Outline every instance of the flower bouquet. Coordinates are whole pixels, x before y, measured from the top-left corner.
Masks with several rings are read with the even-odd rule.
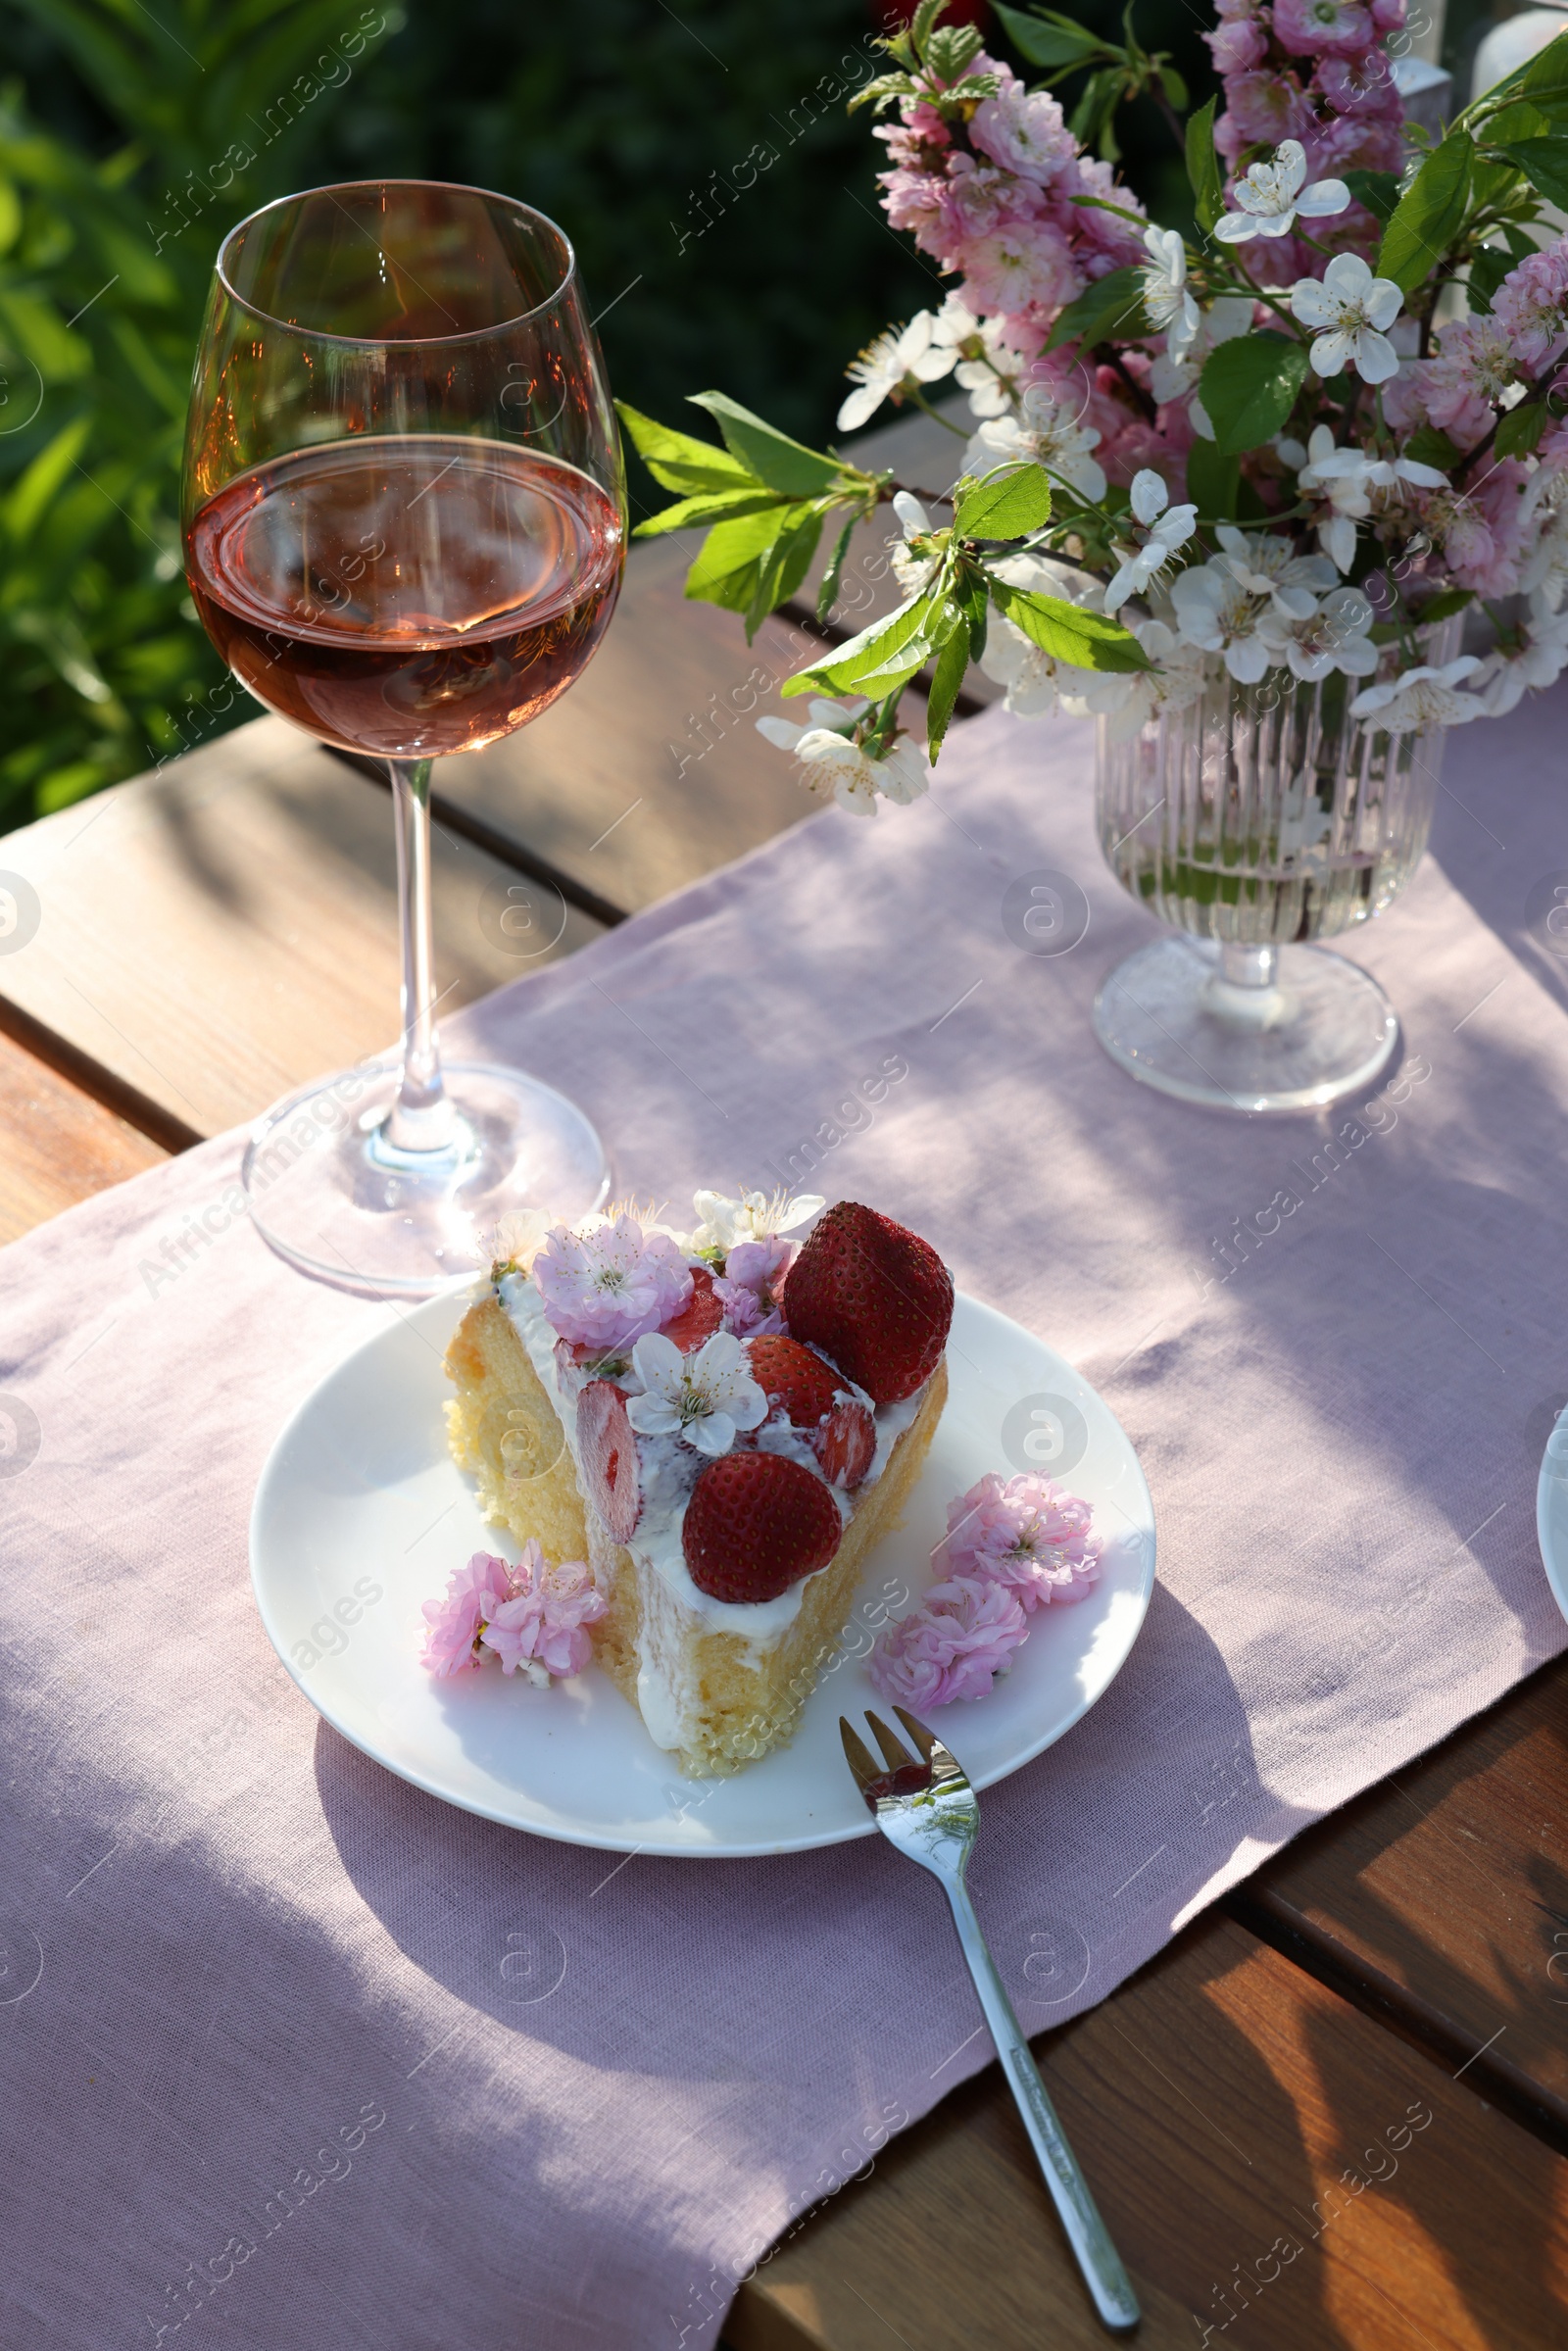
[[[1277,945],[1344,928],[1386,905],[1423,849],[1442,729],[1507,710],[1568,663],[1568,237],[1546,243],[1545,207],[1568,204],[1568,33],[1471,105],[1439,140],[1405,121],[1394,61],[1405,0],[1220,0],[1211,48],[1221,93],[1178,122],[1186,93],[1163,61],[1108,47],[1056,12],[998,11],[1016,48],[1055,79],[1085,62],[1096,68],[1073,124],[1099,128],[1100,156],[1088,156],[1055,98],[986,54],[977,29],[941,24],[946,0],[923,0],[908,28],[882,43],[890,66],[853,99],[881,115],[883,207],[955,282],[940,310],[886,331],[852,366],[840,428],[858,428],[885,403],[924,408],[949,377],[969,399],[960,474],[942,499],[788,438],[717,392],[693,396],[718,423],[722,447],[620,410],[630,438],[676,503],[639,525],[639,535],[709,523],[686,592],[742,612],[749,633],[806,583],[826,523],[837,531],[816,591],[816,618],[830,638],[855,527],[891,504],[901,605],[786,680],[784,697],[811,695],[808,726],[760,719],[816,789],[862,814],[923,792],[971,661],[1004,686],[1013,711],[1092,713],[1101,721],[1102,838],[1132,821],[1140,839],[1116,871],[1145,902],[1206,942],[1210,968],[1171,977],[1190,1022],[1230,1021],[1238,1068],[1170,1090],[1257,1106],[1326,1100],[1376,1072],[1396,1033],[1382,995],[1349,964],[1308,950],[1367,993],[1322,1016],[1282,996]],[[1148,86],[1184,146],[1196,232],[1152,223],[1109,163],[1116,98]],[[1138,1073],[1165,1082],[1116,1028],[1102,991],[1100,1034]],[[925,695],[923,752],[900,715],[916,679]],[[1487,632],[1478,651],[1457,651],[1465,612]],[[1200,777],[1198,808],[1175,789],[1175,766]],[[1261,1080],[1241,1065],[1261,1052],[1277,1063]]]

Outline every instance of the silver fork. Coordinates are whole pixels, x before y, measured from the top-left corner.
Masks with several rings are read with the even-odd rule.
[[[886,1761],[879,1767],[847,1719],[840,1717],[846,1756],[863,1798],[883,1835],[901,1851],[939,1879],[947,1893],[960,1942],[994,2044],[1076,2260],[1104,2326],[1119,2332],[1136,2325],[1141,2314],[1133,2288],[1059,2123],[985,1940],[965,1884],[965,1869],[979,1829],[978,1801],[960,1766],[940,1739],[902,1707],[893,1708],[919,1752],[913,1756],[874,1712],[865,1717]]]

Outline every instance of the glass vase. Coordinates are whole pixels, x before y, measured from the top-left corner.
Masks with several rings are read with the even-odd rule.
[[[1094,1009],[1095,1030],[1110,1055],[1140,1080],[1187,1101],[1249,1112],[1309,1109],[1373,1083],[1397,1043],[1397,1020],[1380,986],[1356,965],[1317,944],[1379,914],[1410,878],[1426,847],[1445,747],[1444,731],[1389,733],[1348,717],[1349,704],[1369,681],[1337,673],[1310,684],[1278,669],[1250,687],[1218,670],[1197,701],[1119,733],[1114,717],[1098,719],[1097,815],[1102,854],[1124,888],[1171,930],[1118,964],[1101,987]],[[1458,620],[1427,632],[1420,659],[1435,666],[1454,658]]]

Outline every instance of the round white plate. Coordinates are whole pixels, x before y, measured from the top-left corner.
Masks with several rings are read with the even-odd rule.
[[[1568,1619],[1568,1408],[1555,1423],[1545,1447],[1538,1481],[1537,1513],[1538,1539],[1547,1579],[1562,1615]]]
[[[902,1615],[932,1582],[930,1551],[945,1530],[947,1501],[986,1472],[1036,1466],[1090,1501],[1105,1543],[1101,1580],[1084,1601],[1040,1610],[1011,1669],[987,1698],[941,1709],[934,1722],[981,1789],[1027,1763],[1082,1717],[1121,1667],[1147,1612],[1155,1571],[1152,1501],[1133,1447],[1107,1407],[1062,1357],[1004,1315],[959,1295],[949,1350],[950,1398],[902,1526],[870,1554],[846,1641],[821,1675],[793,1741],[731,1779],[690,1782],[651,1739],[637,1712],[598,1669],[542,1691],[493,1669],[439,1682],[420,1666],[421,1606],[477,1548],[515,1556],[517,1546],[481,1517],[471,1487],[445,1450],[443,1350],[466,1301],[450,1294],[397,1315],[320,1382],[279,1435],[258,1485],[250,1535],[254,1592],[268,1634],[300,1689],[335,1730],[397,1775],[451,1803],[508,1825],[574,1843],[668,1855],[734,1857],[802,1850],[874,1833],[844,1760],[837,1718],[881,1707],[860,1661],[885,1614]]]

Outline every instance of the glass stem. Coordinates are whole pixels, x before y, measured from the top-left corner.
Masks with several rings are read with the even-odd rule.
[[[384,1127],[386,1141],[398,1151],[439,1151],[452,1142],[455,1113],[443,1088],[438,1039],[434,1014],[435,991],[432,927],[429,801],[431,759],[387,759],[395,809],[402,969],[403,1064],[400,1092]]]
[[[1274,987],[1277,981],[1278,953],[1275,946],[1227,943],[1222,946],[1221,963],[1224,980],[1234,987],[1262,990]]]

